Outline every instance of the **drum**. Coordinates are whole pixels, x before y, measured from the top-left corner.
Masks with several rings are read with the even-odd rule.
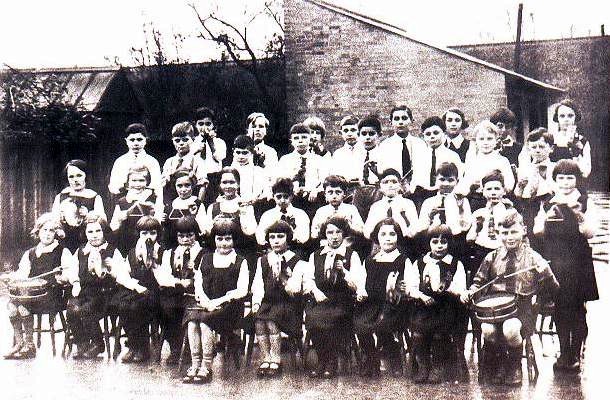
[[[517,313],[517,306],[516,297],[514,294],[506,293],[495,293],[497,294],[483,296],[473,304],[472,308],[478,321],[482,323],[500,323],[510,318],[516,317]]]
[[[49,284],[46,280],[39,278],[34,279],[14,280],[9,282],[9,297],[13,300],[17,301],[21,303],[28,304],[42,301],[47,297]]]

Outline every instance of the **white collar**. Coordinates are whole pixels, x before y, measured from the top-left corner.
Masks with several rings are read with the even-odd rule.
[[[574,205],[578,203],[578,199],[582,196],[578,189],[576,189],[568,195],[564,195],[560,193],[555,193],[555,195],[551,198],[549,202],[552,203],[564,204],[571,205],[569,206]]]
[[[272,259],[279,260],[282,256],[287,262],[290,261],[294,256],[295,258],[296,254],[290,250],[288,249],[281,255],[271,250],[268,254]]]
[[[293,213],[296,208],[291,204],[287,206],[286,213],[287,214],[293,214]],[[279,206],[276,205],[274,209],[277,213],[282,214],[282,212]]]
[[[101,245],[96,247],[91,245],[88,241],[83,248],[83,253],[84,255],[88,255],[90,252],[94,250],[94,249],[98,251],[98,252],[102,250],[106,250],[108,246],[108,242],[103,242],[105,243]]]
[[[144,189],[143,191],[139,193],[135,193],[131,190],[128,190],[126,195],[125,197],[127,202],[132,203],[130,202],[138,201],[143,202],[147,200],[149,196],[153,193],[151,189]]]
[[[71,196],[74,196],[86,198],[92,198],[98,195],[97,194],[97,193],[91,189],[87,188],[85,188],[81,191],[77,192],[73,191],[71,187],[66,187],[60,192],[63,194],[67,194]]]
[[[428,252],[423,258],[423,262],[426,264],[438,264],[439,260],[447,264],[451,263],[453,259],[453,256],[449,254],[446,255],[440,260],[437,259],[432,257],[430,252]]]
[[[195,241],[191,246],[179,245],[176,248],[176,255],[180,254],[181,256],[188,249],[192,250],[191,251],[191,257],[192,257],[200,252],[202,248],[199,243],[200,242]]]
[[[451,142],[456,148],[459,148],[465,140],[461,133],[459,133],[453,138],[452,138],[448,135],[446,135],[447,140],[447,144],[448,146]]]
[[[373,260],[380,262],[393,262],[400,255],[400,251],[398,249],[394,249],[391,253],[386,253],[381,250],[373,256]]]
[[[345,257],[347,249],[346,245],[344,240],[343,242],[337,249],[333,249],[331,248],[327,245],[321,249],[320,254],[327,254],[329,253],[339,255]]]
[[[39,257],[43,254],[50,253],[55,250],[55,249],[59,244],[57,240],[54,240],[51,244],[47,245],[42,245],[42,243],[38,243],[36,246],[35,251],[36,256]]]
[[[223,255],[219,254],[216,250],[213,254],[213,261],[214,267],[219,268],[226,268],[232,264],[236,262],[237,255],[234,249],[229,254],[225,255]]]
[[[183,205],[187,205],[187,207],[193,204],[195,204],[195,200],[197,200],[197,196],[192,196],[186,199],[183,199],[179,197],[175,198],[172,202],[172,208],[181,208],[178,206]]]
[[[127,155],[129,155],[131,159],[136,160],[141,158],[145,156],[146,154],[145,150],[143,149],[137,154],[134,153],[130,150],[128,150]]]

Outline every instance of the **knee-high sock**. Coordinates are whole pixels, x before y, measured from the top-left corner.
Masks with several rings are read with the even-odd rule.
[[[560,309],[556,309],[555,312],[554,320],[559,341],[560,345],[560,356],[565,359],[570,357],[571,348],[570,331],[571,331],[570,327],[571,323],[570,320],[572,317],[564,310]]]
[[[188,332],[188,339],[191,355],[192,367],[197,368],[201,367],[202,355],[202,351],[201,330],[199,324],[196,322],[190,321],[187,328]]]
[[[583,306],[577,309],[573,316],[571,334],[573,335],[571,336],[570,351],[571,361],[579,361],[583,343],[586,337],[588,329],[586,321],[586,310]]]
[[[215,335],[208,325],[202,323],[200,324],[201,336],[201,344],[202,362],[202,366],[211,371],[211,368],[214,356]]]
[[[259,348],[261,355],[261,359],[263,362],[266,361],[270,361],[270,339],[268,334],[257,334],[257,340]]]
[[[21,317],[18,316],[14,317],[10,317],[10,321],[13,328],[14,337],[15,343],[15,345],[20,347],[24,345],[23,330],[22,322]]]
[[[277,333],[279,334],[270,334],[269,336],[270,350],[270,360],[271,362],[275,362],[279,364],[281,361],[281,334]]]
[[[22,321],[24,334],[25,345],[30,347],[34,347],[33,334],[34,323],[34,319],[33,315],[29,315],[24,317],[22,317]]]

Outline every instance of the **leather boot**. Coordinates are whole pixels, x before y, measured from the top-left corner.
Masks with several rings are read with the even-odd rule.
[[[443,337],[439,335],[434,335],[430,348],[431,355],[432,361],[431,367],[428,378],[428,382],[433,384],[437,384],[443,382],[444,378],[444,367],[443,365],[446,359],[446,344]]]
[[[478,370],[479,379],[480,383],[491,383],[493,377],[496,373],[498,367],[497,358],[497,347],[495,343],[485,342],[482,347],[481,352],[481,356],[480,361],[478,366]]]
[[[496,370],[494,374],[491,379],[492,384],[497,385],[504,385],[505,379],[507,364],[508,359],[506,350],[504,346],[496,346]]]
[[[23,332],[21,319],[18,317],[11,317],[10,321],[13,328],[14,338],[14,344],[12,348],[2,357],[5,359],[16,359],[16,355],[17,355],[24,345]]]
[[[413,340],[413,352],[415,359],[417,370],[413,377],[413,381],[416,383],[422,383],[427,382],[430,370],[430,355],[429,350],[426,345],[424,338],[420,335],[414,335]]]
[[[24,344],[21,350],[16,355],[17,358],[22,359],[30,359],[36,357],[36,347],[33,339],[34,319],[32,315],[28,315],[22,319],[23,328],[24,334]]]
[[[507,366],[506,375],[503,382],[507,385],[514,386],[520,385],[522,382],[522,370],[521,366],[522,352],[522,345],[517,347],[511,347],[508,349]]]

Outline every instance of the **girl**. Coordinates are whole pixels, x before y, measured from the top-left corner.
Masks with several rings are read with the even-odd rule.
[[[262,361],[256,373],[260,376],[275,376],[281,373],[281,331],[300,339],[302,335],[302,302],[299,294],[303,293],[303,272],[307,264],[300,260],[298,256],[288,248],[288,244],[292,239],[292,229],[286,221],[279,221],[272,224],[267,230],[266,238],[272,250],[258,259],[257,266],[252,287],[252,311],[255,315],[255,328],[260,350],[262,355]]]
[[[32,237],[39,240],[38,244],[25,252],[20,261],[18,270],[9,275],[9,279],[24,279],[52,271],[59,267],[64,268],[70,265],[71,253],[58,242],[58,237],[62,237],[61,225],[56,215],[49,213],[45,213],[38,218],[31,233]],[[63,293],[59,284],[65,281],[65,277],[56,272],[55,276],[47,275],[44,279],[48,285],[48,294],[41,302],[33,303],[22,303],[11,298],[8,303],[8,311],[9,319],[13,328],[14,345],[4,357],[6,359],[26,359],[36,357],[36,347],[33,341],[33,314],[43,311],[54,313],[63,309]]]
[[[576,123],[581,120],[581,115],[577,105],[571,100],[567,99],[560,102],[555,109],[553,117],[553,121],[558,123],[558,129],[554,136],[554,145],[553,150],[550,156],[551,161],[556,162],[562,159],[568,159],[576,162],[581,172],[582,178],[587,178],[591,172],[591,146],[587,138],[577,132]]]
[[[401,230],[398,224],[392,218],[387,218],[380,221],[375,227],[371,236],[380,249],[376,254],[368,257],[365,261],[362,276],[355,280],[363,285],[358,289],[357,302],[354,312],[354,327],[366,359],[361,368],[361,376],[378,376],[380,364],[378,352],[375,346],[373,334],[377,335],[377,347],[383,350],[388,359],[390,369],[394,375],[402,374],[399,350],[399,345],[394,338],[393,333],[403,327],[406,310],[400,303],[400,298],[410,292],[412,286],[418,284],[417,276],[413,274],[410,260],[398,250],[397,245]]]
[[[84,223],[87,243],[83,245],[74,253],[69,274],[69,280],[72,285],[72,294],[73,298],[68,301],[67,310],[67,319],[78,349],[73,358],[94,358],[105,350],[104,343],[99,321],[105,315],[108,303],[116,289],[116,282],[128,288],[133,289],[124,261],[119,251],[106,241],[105,235],[108,225],[104,218],[94,213],[89,213],[86,217]]]
[[[215,223],[211,232],[215,242],[215,251],[203,256],[199,265],[195,270],[194,276],[195,286],[195,297],[200,308],[187,310],[184,319],[188,323],[187,327],[192,363],[183,379],[184,383],[209,383],[212,378],[212,363],[214,355],[215,333],[222,333],[231,336],[234,329],[236,329],[243,314],[243,304],[241,300],[248,293],[249,274],[247,261],[235,252],[234,239],[238,232],[237,225],[232,221],[221,220]]]
[[[308,304],[305,310],[305,323],[307,330],[311,334],[313,345],[318,355],[318,367],[309,372],[311,376],[322,376],[327,379],[335,376],[337,367],[337,354],[342,338],[349,337],[352,326],[353,299],[358,287],[364,286],[356,281],[357,277],[363,275],[362,265],[357,253],[350,248],[346,247],[346,238],[350,233],[349,224],[345,218],[335,216],[326,221],[322,226],[320,231],[322,238],[326,240],[326,246],[316,251],[310,257],[304,275],[304,288],[313,295],[314,300]]]
[[[112,302],[117,308],[124,329],[128,338],[129,351],[122,357],[122,362],[127,363],[133,362],[137,363],[145,361],[149,358],[149,339],[148,324],[157,312],[159,300],[159,287],[155,277],[159,272],[163,251],[158,242],[161,231],[161,226],[158,220],[150,216],[142,216],[133,227],[138,234],[138,239],[134,247],[129,250],[127,257],[130,279],[130,287],[118,291]]]
[[[178,244],[175,248],[164,252],[160,271],[154,275],[160,287],[161,323],[164,334],[164,339],[168,341],[170,348],[170,355],[166,361],[167,365],[174,365],[178,363],[180,352],[181,341],[183,336],[182,323],[185,307],[195,303],[193,282],[195,267],[199,265],[204,252],[197,240],[199,229],[193,216],[188,216],[180,219],[176,222],[175,227]]]
[[[84,218],[91,210],[106,220],[106,216],[101,197],[93,190],[86,188],[86,181],[88,170],[86,162],[82,160],[69,160],[64,169],[64,173],[67,178],[69,186],[62,190],[55,198],[52,208],[52,212],[59,216],[65,236],[62,241],[62,245],[73,252],[81,245],[85,243],[84,230]]]
[[[446,128],[447,139],[445,145],[459,155],[461,161],[465,163],[466,156],[471,142],[466,138],[466,134],[465,130],[469,125],[465,117],[464,112],[457,108],[450,108],[443,114],[443,118]]]
[[[130,168],[127,179],[127,192],[125,196],[121,197],[118,201],[114,211],[110,226],[116,238],[115,242],[120,251],[126,255],[128,251],[134,248],[139,237],[139,233],[135,226],[140,218],[146,215],[160,215],[162,212],[162,204],[160,200],[149,186],[151,181],[151,176],[149,171],[144,165]]]
[[[193,216],[197,222],[199,232],[204,231],[205,223],[205,210],[201,206],[201,202],[193,193],[196,183],[196,178],[187,171],[179,171],[174,174],[175,178],[175,188],[178,195],[171,203],[166,206],[166,211],[162,216],[162,222],[165,222],[165,245],[168,247],[174,247],[176,244],[176,222],[180,219],[187,216]]]
[[[555,195],[548,201],[543,204],[534,222],[534,233],[543,237],[543,255],[550,263],[551,268],[559,283],[560,287],[555,297],[555,322],[560,343],[560,356],[554,366],[556,370],[578,371],[580,367],[580,358],[581,348],[587,334],[586,313],[585,302],[599,299],[592,257],[592,250],[587,240],[593,236],[593,227],[585,196],[580,193],[577,187],[582,176],[578,163],[571,160],[560,160],[555,167],[552,175],[556,185]]]

